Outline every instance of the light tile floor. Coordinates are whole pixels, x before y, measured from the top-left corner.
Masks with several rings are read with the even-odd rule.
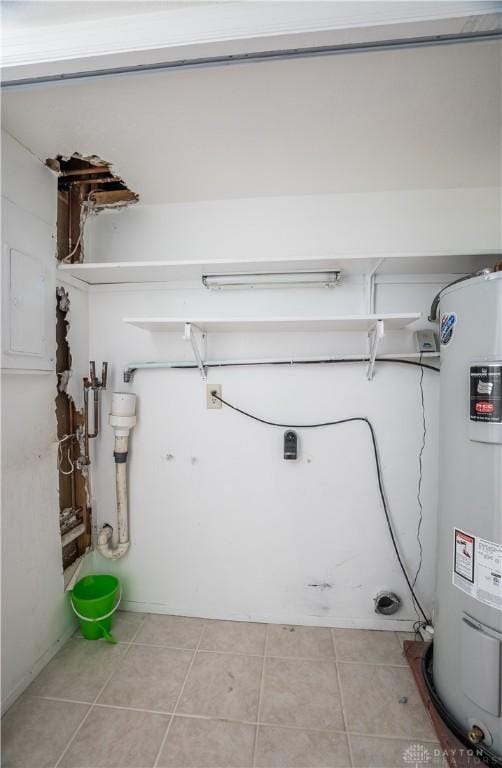
[[[442,766],[435,732],[419,697],[402,651],[403,633],[257,624],[121,612],[116,615],[114,634],[120,642],[115,646],[102,641],[86,642],[77,633],[50,662],[3,718],[3,768],[101,768],[324,768],[348,766],[355,768],[404,768],[411,763],[410,754],[430,755],[426,764]]]

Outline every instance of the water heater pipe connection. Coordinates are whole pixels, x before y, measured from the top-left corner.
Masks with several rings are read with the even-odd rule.
[[[97,437],[99,433],[99,394],[100,390],[106,390],[107,380],[108,364],[106,361],[102,363],[102,377],[100,381],[96,374],[96,370],[95,361],[89,361],[89,377],[83,377],[84,405],[84,456],[80,457],[81,465],[87,466],[90,464],[89,447],[89,439]],[[93,431],[89,432],[89,390],[93,391],[94,410],[93,411]]]
[[[118,543],[113,547],[113,527],[108,524],[104,525],[99,534],[96,549],[104,558],[116,560],[124,556],[128,551],[130,546],[129,533],[127,482],[127,465],[129,432],[136,424],[135,408],[136,404],[136,395],[127,393],[112,393],[112,408],[109,421],[115,432],[114,453],[116,477],[116,494]]]

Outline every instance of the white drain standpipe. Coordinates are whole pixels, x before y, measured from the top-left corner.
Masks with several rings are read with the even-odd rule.
[[[130,430],[136,425],[135,407],[136,403],[136,395],[127,393],[112,393],[112,406],[109,423],[115,430],[114,452],[116,475],[116,491],[118,542],[114,548],[112,541],[113,529],[109,524],[104,525],[99,534],[96,548],[101,555],[108,559],[118,559],[124,556],[128,551],[130,546],[129,535],[127,477],[127,466],[128,444]]]

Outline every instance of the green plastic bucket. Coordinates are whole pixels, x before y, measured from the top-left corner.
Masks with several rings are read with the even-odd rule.
[[[119,605],[121,598],[121,588],[119,580],[114,576],[107,574],[103,575],[89,575],[79,580],[72,591],[70,597],[72,607],[80,622],[80,629],[83,637],[89,640],[95,640],[103,637],[108,641],[113,643],[117,642],[111,633],[113,615]]]

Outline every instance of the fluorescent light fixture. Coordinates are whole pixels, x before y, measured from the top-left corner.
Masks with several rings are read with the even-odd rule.
[[[226,274],[202,275],[202,283],[206,288],[215,290],[228,289],[253,288],[300,287],[333,287],[339,283],[341,275],[340,270],[327,270],[329,271],[254,273]]]

